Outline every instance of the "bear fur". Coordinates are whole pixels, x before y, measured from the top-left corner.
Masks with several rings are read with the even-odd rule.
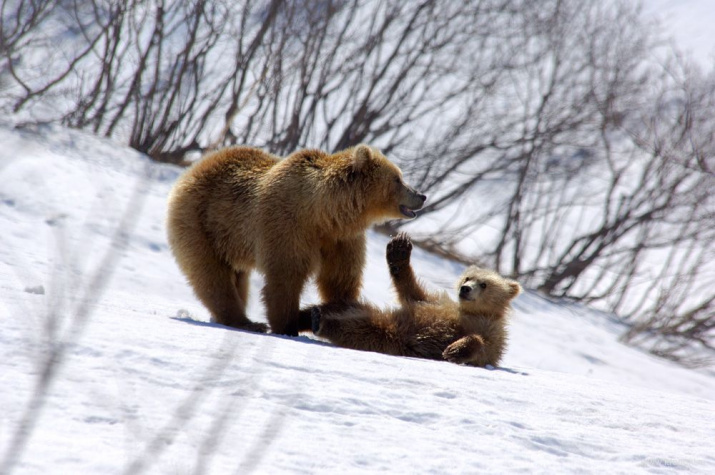
[[[313,330],[315,334],[341,347],[400,356],[418,357],[483,367],[489,365],[497,367],[505,350],[507,337],[506,320],[511,301],[521,292],[521,287],[516,281],[505,278],[493,271],[473,266],[466,269],[457,282],[459,301],[454,303],[444,292],[428,293],[418,282],[410,264],[412,245],[410,239],[403,233],[391,240],[387,248],[387,259],[393,283],[402,307],[384,310],[369,304],[361,303],[342,306],[330,305],[312,307]]]
[[[307,279],[313,274],[323,302],[355,302],[359,296],[366,251],[366,230],[371,224],[395,218],[412,218],[427,198],[404,183],[401,171],[378,151],[364,144],[330,155],[318,150],[304,150],[296,152],[283,159],[253,147],[233,146],[209,154],[186,171],[175,184],[169,198],[167,223],[169,244],[178,263],[198,297],[211,312],[213,321],[226,325],[256,331],[266,331],[265,325],[250,321],[245,313],[248,296],[250,272],[255,268],[266,276],[262,295],[270,328],[274,333],[297,335],[299,330],[310,330],[310,315],[299,314],[299,299]]]

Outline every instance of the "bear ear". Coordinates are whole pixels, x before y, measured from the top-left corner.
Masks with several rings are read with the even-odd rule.
[[[363,169],[372,158],[372,152],[369,146],[361,144],[355,148],[353,158],[353,168],[357,171]]]
[[[508,282],[508,286],[510,291],[510,295],[514,298],[518,296],[521,293],[522,289],[519,283],[515,281],[511,280]]]

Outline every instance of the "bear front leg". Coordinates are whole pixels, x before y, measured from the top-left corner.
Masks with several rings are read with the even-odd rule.
[[[388,243],[386,250],[386,257],[393,284],[397,292],[399,300],[403,305],[411,302],[426,301],[428,298],[428,294],[419,284],[410,263],[412,248],[412,244],[409,236],[405,233],[400,233]]]
[[[273,333],[291,336],[298,336],[300,324],[300,314],[299,310],[300,298],[304,285],[308,277],[308,271],[302,272],[295,269],[288,269],[290,261],[286,259],[284,268],[280,269],[276,272],[265,271],[265,285],[262,291],[262,296],[266,310],[266,317]]]
[[[449,345],[443,352],[443,358],[448,361],[459,364],[463,364],[472,363],[483,367],[483,364],[479,364],[482,356],[485,353],[484,348],[485,344],[484,340],[480,335],[472,334],[458,340]]]
[[[345,303],[357,301],[359,297],[362,284],[362,276],[366,260],[366,238],[363,233],[355,237],[339,240],[324,244],[321,248],[320,259],[320,268],[316,280],[317,286],[323,303]]]

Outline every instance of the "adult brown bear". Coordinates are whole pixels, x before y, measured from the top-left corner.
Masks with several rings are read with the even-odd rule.
[[[168,239],[175,257],[198,297],[211,312],[213,321],[234,327],[257,331],[266,331],[265,325],[248,320],[246,312],[250,271],[255,268],[266,276],[262,295],[270,328],[274,333],[297,335],[299,331],[310,329],[310,318],[299,318],[299,299],[307,279],[314,274],[323,302],[356,302],[360,292],[366,249],[365,231],[371,224],[395,218],[412,218],[427,198],[404,183],[401,171],[377,150],[365,145],[360,145],[331,155],[318,150],[302,150],[282,159],[256,148],[238,146],[226,148],[208,155],[189,169],[179,178],[170,195],[168,210]]]

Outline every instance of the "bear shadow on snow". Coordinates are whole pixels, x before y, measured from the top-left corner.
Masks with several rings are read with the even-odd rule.
[[[219,323],[197,320],[189,316],[173,316],[169,319],[200,327],[207,327],[214,328],[218,330],[226,330],[240,332],[244,332],[255,333],[251,330],[227,326]],[[278,334],[268,334],[264,336],[310,344],[330,347],[335,346],[325,341],[317,339],[304,335],[296,337]]]

